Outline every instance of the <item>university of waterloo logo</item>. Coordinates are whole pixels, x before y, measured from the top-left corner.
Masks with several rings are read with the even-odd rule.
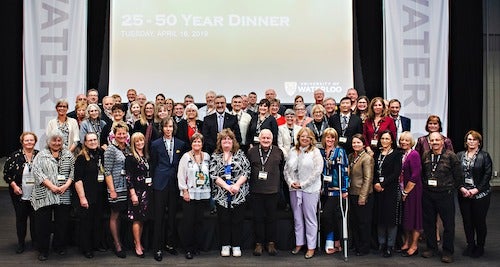
[[[289,96],[293,96],[296,92],[297,88],[297,82],[284,82],[285,91]]]

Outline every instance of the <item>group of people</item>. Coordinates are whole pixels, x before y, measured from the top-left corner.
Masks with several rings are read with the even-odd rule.
[[[142,234],[146,222],[152,221],[153,229],[152,247],[154,260],[162,261],[164,251],[177,255],[178,234],[188,260],[198,254],[201,247],[199,239],[204,211],[217,212],[221,256],[241,256],[243,224],[247,207],[251,208],[255,246],[252,255],[277,255],[277,218],[278,202],[283,201],[292,210],[294,221],[295,245],[290,252],[295,255],[304,250],[305,259],[314,258],[319,238],[326,253],[330,254],[349,249],[341,244],[342,237],[348,236],[355,254],[361,256],[368,253],[373,244],[377,244],[382,256],[391,258],[397,245],[406,257],[418,254],[420,234],[425,234],[426,247],[421,256],[430,257],[438,253],[439,224],[438,219],[442,221],[443,231],[441,260],[448,263],[453,261],[455,225],[455,197],[457,193],[467,241],[463,255],[477,257],[483,256],[486,236],[486,217],[490,200],[491,159],[488,153],[482,150],[482,136],[472,129],[464,137],[465,151],[455,154],[450,140],[442,134],[441,121],[437,115],[429,116],[425,130],[430,133],[415,140],[410,132],[411,120],[398,114],[402,104],[396,99],[387,101],[377,96],[371,100],[351,88],[337,105],[334,98],[325,98],[322,89],[314,92],[315,103],[306,106],[301,96],[296,96],[293,109],[285,109],[280,103],[273,89],[268,89],[263,99],[257,102],[257,93],[232,96],[230,112],[226,105],[226,97],[212,91],[206,92],[206,105],[198,108],[190,94],[179,104],[159,93],[153,103],[131,88],[127,93],[128,103],[122,103],[119,95],[105,96],[100,106],[96,89],[77,97],[75,112],[68,112],[68,101],[59,99],[56,104],[57,117],[48,123],[46,145],[39,151],[34,148],[38,137],[32,132],[23,132],[20,137],[21,147],[6,160],[4,172],[15,210],[18,241],[17,253],[24,252],[27,221],[29,217],[31,238],[38,248],[40,262],[48,259],[52,232],[52,248],[56,254],[66,254],[68,227],[72,208],[79,219],[79,245],[84,256],[92,259],[94,251],[106,249],[103,231],[107,223],[117,257],[126,258],[120,230],[122,214],[131,221],[135,256],[145,257]],[[344,233],[345,209],[349,205],[348,233]],[[182,221],[179,228],[176,221],[177,209],[182,206]],[[109,220],[102,217],[109,208]]]

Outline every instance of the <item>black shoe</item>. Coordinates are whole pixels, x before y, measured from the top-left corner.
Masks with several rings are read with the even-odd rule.
[[[56,250],[56,253],[61,256],[66,255],[66,250],[64,249],[58,249],[60,250]]]
[[[135,255],[140,258],[145,258],[145,255],[143,251],[142,254],[138,254],[137,251],[134,251]]]
[[[120,258],[126,258],[126,254],[124,250],[123,249],[119,251],[116,251],[115,249],[115,255]]]
[[[94,257],[94,256],[93,252],[85,252],[84,255],[84,257],[90,259]]]
[[[108,250],[106,248],[102,247],[97,247],[99,248],[95,248],[94,250],[100,252],[105,252]]]
[[[364,256],[368,254],[368,252],[364,252],[358,251],[360,252],[356,252],[356,256]]]
[[[48,258],[48,254],[46,253],[40,253],[38,257],[38,260],[41,261],[46,261]]]
[[[383,257],[387,258],[392,256],[393,250],[393,248],[392,247],[387,247],[384,251],[383,253]]]
[[[166,248],[166,252],[167,252],[172,255],[178,255],[178,253],[176,249],[172,246],[167,245]]]
[[[24,252],[25,250],[25,245],[23,244],[19,244],[17,247],[16,251],[15,252],[16,254],[20,254]]]
[[[484,247],[482,246],[477,246],[474,250],[471,255],[472,258],[478,258],[484,255]]]
[[[185,257],[187,259],[193,259],[193,254],[190,252],[186,252]]]
[[[466,249],[463,251],[462,255],[465,256],[470,256],[468,257],[472,256],[473,252],[476,248],[475,244],[468,244]]]
[[[428,249],[424,251],[421,255],[421,256],[425,258],[429,258],[434,256],[434,250],[430,249]]]
[[[411,255],[410,253],[409,255],[408,250],[406,250],[401,253],[403,257],[410,257],[416,255],[418,255],[419,252],[417,248]]]
[[[161,250],[157,250],[159,251],[155,252],[154,257],[155,260],[158,261],[162,261],[162,252]]]

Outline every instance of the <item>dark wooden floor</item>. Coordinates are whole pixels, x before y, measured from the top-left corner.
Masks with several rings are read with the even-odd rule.
[[[51,254],[47,262],[38,262],[37,257],[38,253],[28,244],[27,250],[22,254],[18,255],[14,253],[16,245],[15,220],[13,208],[6,189],[0,189],[0,220],[2,227],[0,238],[0,266],[25,266],[42,265],[51,266],[55,265],[62,266],[86,266],[90,265],[97,266],[115,266],[119,264],[120,266],[137,265],[144,266],[166,264],[180,266],[228,266],[232,265],[245,266],[303,266],[307,265],[322,266],[338,265],[343,266],[401,266],[405,265],[416,266],[443,266],[438,257],[427,259],[417,256],[409,258],[404,258],[397,254],[391,258],[382,258],[376,254],[367,255],[362,257],[350,256],[347,262],[343,261],[339,254],[329,255],[317,252],[317,256],[309,260],[304,259],[302,255],[298,256],[291,255],[288,251],[280,251],[278,256],[273,257],[266,255],[259,257],[252,256],[251,250],[244,250],[242,258],[221,258],[218,251],[203,252],[192,260],[186,260],[182,254],[175,256],[167,255],[161,263],[155,261],[149,251],[145,259],[136,258],[132,251],[128,251],[127,259],[119,259],[111,252],[96,253],[96,257],[92,259],[85,259],[76,247],[71,247],[65,257]],[[465,240],[459,211],[457,210],[456,222],[455,259],[453,266],[500,266],[500,191],[494,191],[488,218],[488,234],[484,257],[477,259],[460,256],[465,246]],[[421,251],[425,244],[420,244]]]

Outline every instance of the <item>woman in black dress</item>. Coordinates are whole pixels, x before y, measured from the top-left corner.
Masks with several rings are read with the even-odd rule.
[[[125,166],[127,181],[127,186],[130,197],[128,203],[128,218],[133,221],[132,229],[135,247],[135,253],[137,257],[143,258],[144,256],[143,247],[141,243],[141,238],[143,230],[143,223],[150,218],[151,213],[152,181],[148,159],[149,158],[145,150],[145,136],[141,133],[137,132],[132,135],[130,145],[131,143],[131,151],[132,155],[127,156],[125,162]]]

